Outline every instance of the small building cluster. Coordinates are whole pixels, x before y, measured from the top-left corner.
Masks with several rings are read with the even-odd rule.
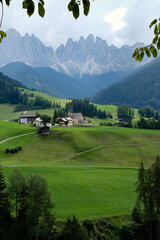
[[[19,94],[23,95],[27,95],[26,96],[34,98],[34,93],[27,93],[23,91]]]
[[[49,134],[49,130],[52,126],[52,124],[51,122],[44,124],[42,119],[39,116],[38,118],[36,113],[29,113],[23,112],[25,113],[21,113],[20,118],[20,124],[34,124],[39,128],[38,133],[45,134]],[[82,114],[83,113],[73,113],[70,109],[68,112],[68,117],[64,117],[60,118],[59,122],[58,124],[63,127],[71,127],[74,125],[92,126],[95,124],[91,124],[86,120],[85,120]]]

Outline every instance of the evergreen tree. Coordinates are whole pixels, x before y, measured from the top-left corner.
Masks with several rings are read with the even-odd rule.
[[[145,170],[142,162],[139,170],[137,186],[137,198],[142,204],[144,212],[144,219],[145,225],[146,239],[152,240],[153,239],[160,240],[160,223],[159,219],[160,207],[160,158],[158,155],[155,162],[149,169]]]
[[[9,235],[10,218],[10,206],[8,198],[8,195],[6,191],[6,186],[3,173],[1,167],[0,170],[0,239],[3,240],[7,240],[9,238],[8,233]]]
[[[153,189],[152,187],[153,195],[153,200],[155,208],[156,219],[157,223],[157,240],[160,240],[160,224],[159,220],[160,208],[160,157],[158,156],[157,155],[155,163],[151,166],[152,174],[152,183]]]
[[[21,199],[22,194],[24,190],[26,187],[26,180],[22,173],[18,169],[14,169],[10,176],[9,177],[9,181],[8,188],[9,196],[12,201],[12,205],[14,210],[16,214],[16,218],[18,217],[19,211],[19,207],[22,200]]]

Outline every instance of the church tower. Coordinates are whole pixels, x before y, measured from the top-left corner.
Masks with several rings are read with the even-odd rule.
[[[71,118],[73,117],[73,113],[72,109],[71,104],[69,104],[68,111],[68,117]]]

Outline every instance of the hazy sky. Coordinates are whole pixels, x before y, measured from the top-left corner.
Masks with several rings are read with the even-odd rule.
[[[148,26],[153,19],[160,16],[160,0],[95,0],[91,0],[91,8],[88,17],[84,16],[81,14],[78,20],[75,20],[72,15],[68,10],[67,7],[69,0],[46,0],[45,2],[46,13],[43,19],[36,14],[29,18],[24,9],[21,8],[22,0],[12,0],[9,8],[5,7],[5,13],[3,21],[2,30],[6,30],[10,28],[15,28],[23,36],[26,32],[36,35],[42,42],[48,46],[52,46],[54,50],[62,43],[66,43],[67,39],[71,37],[75,40],[79,40],[80,36],[84,35],[85,39],[91,32],[95,36],[99,36],[107,41],[109,45],[113,44],[119,47],[122,45],[127,44],[131,45],[137,42],[143,42],[149,44],[153,37],[152,29],[151,31]]]

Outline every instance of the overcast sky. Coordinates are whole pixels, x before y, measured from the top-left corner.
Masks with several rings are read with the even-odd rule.
[[[55,50],[61,43],[65,44],[68,38],[73,38],[73,40],[79,40],[80,36],[84,36],[85,38],[91,33],[95,36],[99,36],[107,41],[108,45],[114,44],[115,46],[119,47],[125,44],[133,45],[137,42],[143,42],[146,44],[150,43],[153,37],[153,33],[148,26],[153,19],[160,16],[160,0],[95,0],[91,0],[91,6],[88,18],[81,13],[79,20],[75,20],[72,15],[68,10],[67,7],[69,0],[46,0],[45,6],[46,12],[45,17],[42,19],[36,14],[29,18],[24,9],[21,8],[22,0],[12,0],[9,8],[5,7],[5,13],[2,28],[5,31],[10,28],[15,28],[23,36],[26,32],[36,35],[42,42],[48,46],[52,46]]]

